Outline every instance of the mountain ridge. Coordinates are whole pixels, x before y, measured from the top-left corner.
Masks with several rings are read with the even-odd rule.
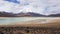
[[[29,12],[25,13],[21,12],[16,14],[8,12],[0,12],[0,17],[60,17],[60,14],[52,14],[47,16],[47,15],[38,14],[38,13]]]

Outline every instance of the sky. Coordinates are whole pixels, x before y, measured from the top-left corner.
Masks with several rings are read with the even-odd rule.
[[[56,14],[60,13],[60,0],[0,0],[0,11],[2,11],[3,13],[3,11],[15,13],[24,12],[24,13],[28,12],[32,12],[41,14],[45,15]]]

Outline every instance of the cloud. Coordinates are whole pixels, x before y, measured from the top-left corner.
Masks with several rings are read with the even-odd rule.
[[[0,0],[0,11],[13,12],[13,13],[26,12],[33,12],[45,15],[55,14],[60,13],[60,0],[16,0],[20,2],[19,4],[15,3],[2,0]]]
[[[0,0],[0,11],[12,12],[15,12],[19,11],[15,9],[19,9],[18,8],[19,5],[15,3],[11,3],[7,1]]]

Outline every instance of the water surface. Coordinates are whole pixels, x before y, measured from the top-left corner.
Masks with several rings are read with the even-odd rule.
[[[58,19],[60,19],[60,17],[58,18],[54,17],[56,18],[52,17],[53,18],[47,17],[0,17],[0,25],[5,25],[15,23],[23,23],[28,21],[37,20],[37,18],[40,24],[41,21],[45,21],[43,22],[48,21],[51,19],[55,19],[53,20]]]
[[[32,18],[22,17],[16,17],[12,18],[14,17],[10,17],[8,18],[0,18],[0,25],[3,24],[7,24],[16,23],[20,22],[18,23],[23,23],[24,22],[34,20],[39,18],[34,18],[30,17]]]

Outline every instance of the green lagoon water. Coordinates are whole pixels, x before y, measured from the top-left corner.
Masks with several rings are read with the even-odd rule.
[[[13,23],[23,23],[24,22],[34,20],[39,18],[34,18],[22,17],[10,17],[8,18],[0,18],[0,25],[10,24]]]
[[[5,25],[15,23],[24,23],[25,22],[34,20],[39,19],[39,23],[41,21],[45,21],[51,19],[59,19],[60,17],[58,18],[56,18],[52,17],[54,18],[46,17],[0,17],[0,25]]]

